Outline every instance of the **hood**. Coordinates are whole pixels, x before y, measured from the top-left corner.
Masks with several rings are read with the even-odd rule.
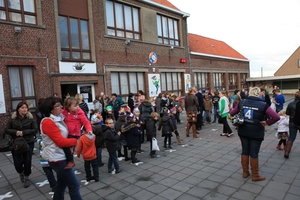
[[[111,130],[111,128],[105,125],[102,125],[102,130],[103,134],[106,130]]]
[[[171,118],[170,117],[169,115],[165,115],[162,117],[162,121],[167,121]]]
[[[33,115],[28,111],[25,116],[25,118],[33,119]],[[11,119],[16,119],[17,117],[17,113],[16,112],[18,111],[16,111],[12,114]]]
[[[152,104],[151,103],[147,101],[148,102],[143,101],[141,104],[146,107],[152,107]]]
[[[89,147],[93,147],[95,140],[95,135],[93,134],[85,134],[83,135],[82,135],[80,139],[85,145]]]
[[[121,131],[121,132],[125,133],[124,132],[128,131],[133,128],[137,127],[137,125],[133,122],[134,123],[128,123],[122,126]]]

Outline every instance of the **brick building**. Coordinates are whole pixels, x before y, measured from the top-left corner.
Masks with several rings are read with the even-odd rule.
[[[240,83],[248,72],[249,64],[244,57],[227,55],[204,52],[200,49],[193,46],[194,41],[188,37],[187,28],[187,18],[189,14],[180,10],[166,0],[120,0],[116,1],[108,0],[75,0],[59,0],[49,1],[27,0],[0,0],[0,25],[1,35],[0,42],[0,97],[0,126],[4,127],[11,113],[15,108],[18,102],[25,100],[29,102],[33,112],[39,98],[46,97],[57,93],[63,98],[68,93],[72,96],[78,93],[83,93],[90,107],[96,95],[102,92],[109,94],[116,93],[126,100],[129,93],[135,93],[139,90],[144,90],[146,97],[155,96],[161,92],[167,91],[184,96],[186,83],[198,85],[202,87],[217,88],[225,86],[226,90],[244,86]],[[214,80],[220,81],[222,85],[214,84]],[[241,71],[236,72],[235,67]],[[191,53],[188,49],[191,45]],[[207,77],[200,80],[202,76]],[[233,85],[227,84],[233,82]]]

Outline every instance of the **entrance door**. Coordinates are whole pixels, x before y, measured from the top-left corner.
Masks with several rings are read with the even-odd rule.
[[[94,98],[95,100],[95,95],[94,84],[77,84],[77,92],[81,94],[83,94],[84,98],[84,101],[88,104],[89,108],[89,109],[93,109],[94,108],[93,103]]]

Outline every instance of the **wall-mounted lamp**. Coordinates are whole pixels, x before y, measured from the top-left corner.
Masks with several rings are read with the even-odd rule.
[[[14,26],[15,32],[16,33],[22,33],[22,28],[17,26],[15,28]]]
[[[170,50],[173,50],[174,48],[174,46],[170,46]]]
[[[125,44],[128,45],[132,42],[128,39],[128,40],[125,41]]]

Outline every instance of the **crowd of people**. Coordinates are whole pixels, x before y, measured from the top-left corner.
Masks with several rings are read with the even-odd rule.
[[[159,94],[156,99],[146,97],[141,89],[136,95],[130,92],[127,103],[115,93],[109,96],[103,93],[97,95],[93,103],[95,109],[88,110],[82,94],[77,94],[73,97],[68,97],[64,101],[56,96],[39,99],[36,111],[36,121],[30,111],[27,102],[20,102],[17,106],[16,110],[6,128],[5,132],[15,138],[23,136],[29,146],[29,150],[18,155],[12,151],[14,165],[25,188],[30,187],[31,161],[35,140],[38,136],[41,153],[41,163],[54,194],[53,199],[62,199],[67,186],[71,199],[81,199],[78,180],[75,175],[73,168],[75,164],[73,157],[74,153],[78,158],[83,157],[86,176],[86,181],[99,181],[99,167],[107,166],[107,173],[120,173],[122,170],[119,164],[118,158],[122,157],[133,164],[139,163],[138,155],[144,152],[141,148],[142,143],[149,140],[150,148],[149,158],[156,158],[157,154],[152,145],[157,136],[159,130],[164,138],[163,147],[167,149],[172,149],[171,135],[175,134],[178,145],[184,145],[176,126],[182,123],[179,116],[185,108],[187,119],[185,136],[190,137],[191,128],[193,138],[199,138],[199,132],[204,124],[211,125],[218,122],[224,127],[220,136],[230,137],[235,136],[227,118],[236,114],[242,109],[244,114],[244,123],[236,128],[242,147],[241,161],[244,179],[250,176],[249,166],[250,164],[253,181],[265,180],[265,177],[259,174],[259,167],[258,156],[261,144],[264,138],[265,130],[264,126],[278,123],[278,136],[280,140],[276,148],[280,150],[285,150],[284,157],[288,159],[297,132],[300,128],[300,91],[295,92],[295,100],[288,105],[286,111],[283,110],[285,100],[279,89],[275,87],[271,98],[264,89],[255,87],[245,91],[236,90],[231,97],[226,91],[202,91],[196,87],[190,87],[183,101],[180,96],[166,92]],[[103,148],[107,149],[109,155],[108,162],[104,163],[102,159],[102,153]],[[53,170],[56,174],[56,179]]]

